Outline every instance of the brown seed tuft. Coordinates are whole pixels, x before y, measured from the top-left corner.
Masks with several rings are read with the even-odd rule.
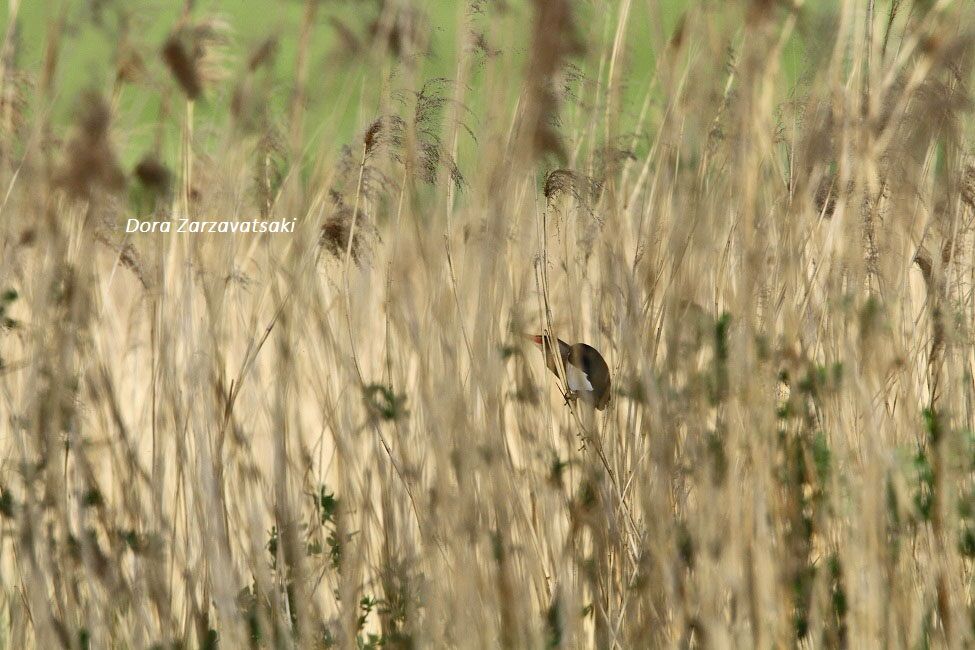
[[[221,68],[224,59],[219,47],[226,43],[228,26],[218,19],[210,18],[194,24],[181,24],[167,38],[163,45],[161,52],[163,60],[178,83],[189,99],[197,99],[202,93],[205,85],[222,77],[225,73]]]
[[[528,94],[527,111],[532,151],[536,157],[552,154],[564,163],[567,159],[566,151],[558,130],[560,97],[556,90],[555,82],[567,67],[569,57],[585,55],[587,47],[579,35],[575,22],[572,3],[567,0],[534,0],[535,11],[531,55],[527,78]]]
[[[178,34],[174,34],[167,39],[162,48],[162,56],[164,61],[188,98],[195,99],[199,97],[202,91],[202,81],[193,56],[187,49],[186,44],[180,39]]]
[[[341,260],[345,258],[346,252],[349,248],[349,238],[352,231],[353,208],[340,202],[334,211],[323,223],[320,233],[319,244],[335,258]],[[361,264],[367,261],[371,253],[370,239],[378,236],[363,210],[359,208],[355,226],[355,232],[353,236],[350,254],[353,262]]]
[[[382,118],[378,118],[372,122],[365,132],[363,139],[366,156],[370,155],[375,149],[379,141],[379,138],[382,127]]]
[[[134,173],[139,182],[146,188],[160,194],[165,194],[169,190],[171,179],[171,174],[168,168],[154,156],[150,154],[143,157],[137,164],[134,170]]]
[[[965,168],[962,175],[960,192],[963,200],[970,207],[975,208],[975,165],[969,163]]]
[[[598,197],[601,190],[601,183],[597,180],[568,169],[556,169],[548,175],[543,191],[546,198],[551,200],[561,194],[568,193],[582,203],[587,205]]]
[[[83,96],[77,132],[68,145],[65,159],[56,176],[56,184],[64,189],[74,198],[89,199],[98,188],[114,192],[121,190],[125,184],[125,177],[118,163],[108,138],[110,118],[110,108],[101,96],[90,91]]]
[[[408,7],[402,8],[395,5],[399,3],[384,2],[378,17],[368,25],[367,32],[370,39],[398,58],[412,59],[417,55],[425,54],[429,40],[429,25],[426,16],[414,8]]]

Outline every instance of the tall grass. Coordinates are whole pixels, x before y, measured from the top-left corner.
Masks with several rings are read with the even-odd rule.
[[[688,2],[672,34],[662,33],[659,2],[584,6],[564,0],[459,3],[449,32],[424,2],[366,4],[355,25],[328,4],[308,0],[294,33],[269,34],[241,58],[226,56],[233,28],[189,3],[165,40],[145,43],[127,27],[111,78],[78,98],[75,124],[59,124],[49,113],[73,20],[95,20],[66,2],[51,16],[41,68],[21,68],[18,2],[10,1],[0,62],[0,646],[45,648],[442,647],[965,647],[975,643],[972,559],[975,555],[975,179],[970,112],[975,9],[960,1]],[[605,412],[564,399],[540,352],[523,335],[543,331],[598,347],[610,364],[615,394]],[[157,221],[298,219],[294,235],[125,233],[130,217]],[[307,109],[322,74],[351,79],[329,118]],[[160,96],[158,122],[121,128],[132,93]],[[425,63],[447,48],[457,53],[449,79],[427,76]],[[276,77],[279,41],[292,41],[295,76]],[[327,32],[340,44],[324,65],[311,45]],[[635,16],[654,19],[651,43],[633,38]],[[337,129],[347,106],[357,107],[357,132]],[[782,65],[800,49],[798,78]]]

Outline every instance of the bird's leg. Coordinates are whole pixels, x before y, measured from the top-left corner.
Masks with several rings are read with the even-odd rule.
[[[574,412],[574,408],[578,401],[580,395],[577,391],[569,390],[563,393],[565,401],[565,406],[569,406]],[[586,450],[587,446],[588,437],[580,432],[578,436],[580,440],[580,446],[578,451],[582,451]]]
[[[591,439],[589,433],[584,429],[583,429],[576,433],[580,443],[579,451],[585,451],[588,447],[588,445]]]

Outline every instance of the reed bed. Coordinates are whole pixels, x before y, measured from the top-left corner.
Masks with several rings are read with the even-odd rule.
[[[51,114],[75,22],[97,19],[69,3],[53,3],[39,66],[23,67],[20,2],[9,1],[0,64],[0,646],[17,648],[810,647],[968,647],[975,643],[975,227],[975,168],[970,111],[975,7],[961,0],[660,2],[466,1],[448,9],[418,0],[364,3],[351,15],[341,3],[306,1],[295,29],[240,44],[231,23],[189,2],[162,40],[141,33],[126,3],[92,3],[118,38],[110,74],[76,97],[68,124]],[[545,332],[598,347],[612,370],[613,397],[604,412],[563,399],[561,383],[525,335]],[[293,221],[295,233],[177,233],[182,220]],[[344,94],[319,97],[322,75],[349,80]],[[129,219],[172,225],[172,232],[126,232]],[[132,97],[155,97],[152,115],[133,118]],[[335,45],[324,60],[317,52],[322,38]],[[451,72],[431,76],[431,59]]]

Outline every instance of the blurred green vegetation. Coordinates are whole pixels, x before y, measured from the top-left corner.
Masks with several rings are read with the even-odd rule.
[[[489,91],[477,65],[470,74],[466,104],[475,125],[485,117],[489,106],[513,105],[518,97],[532,21],[530,0],[511,0],[498,9],[471,11],[469,3],[450,0],[422,0],[415,4],[429,25],[429,52],[416,67],[412,81],[403,78],[403,68],[387,55],[385,62],[362,52],[354,56],[344,51],[340,24],[365,40],[364,28],[379,15],[382,3],[368,0],[322,0],[317,6],[310,39],[305,127],[306,156],[323,149],[333,152],[354,137],[380,110],[378,103],[383,87],[407,91],[434,77],[455,79],[461,30],[472,26],[484,32],[489,47],[503,54],[512,82],[494,83]],[[160,46],[182,17],[183,3],[172,0],[124,2],[117,0],[48,0],[19,3],[17,65],[35,83],[35,99],[53,29],[63,23],[58,61],[49,102],[28,102],[30,110],[50,110],[55,127],[70,126],[83,91],[92,88],[108,92],[114,88],[119,52],[129,47],[144,61],[146,83],[118,85],[115,126],[121,159],[129,169],[153,144],[165,95],[176,87],[159,57]],[[228,25],[223,63],[224,83],[214,84],[195,108],[198,141],[222,130],[229,118],[234,82],[243,77],[249,55],[269,37],[276,37],[277,47],[270,78],[272,91],[268,114],[280,125],[286,124],[288,108],[295,83],[299,41],[308,6],[301,0],[208,0],[194,3],[191,18],[216,17]],[[629,11],[622,63],[626,68],[618,109],[618,129],[624,134],[636,124],[648,92],[655,92],[653,81],[656,60],[688,10],[702,5],[695,0],[657,0],[649,2],[580,3],[580,30],[589,43],[612,44],[621,10]],[[804,56],[803,34],[822,27],[815,17],[836,5],[832,0],[802,9],[795,31],[784,51],[782,64],[787,78],[801,80]],[[169,93],[174,100],[161,143],[164,157],[178,156],[180,101],[178,91]],[[583,90],[605,81],[607,62],[591,56],[577,62],[580,77],[575,83]],[[566,109],[569,118],[591,111],[592,107],[580,102]],[[460,158],[471,155],[472,143],[461,143]],[[0,17],[4,31],[9,17],[10,4]],[[731,38],[741,26],[727,25]],[[714,61],[715,68],[725,68],[728,61]],[[508,95],[497,97],[499,87]]]

